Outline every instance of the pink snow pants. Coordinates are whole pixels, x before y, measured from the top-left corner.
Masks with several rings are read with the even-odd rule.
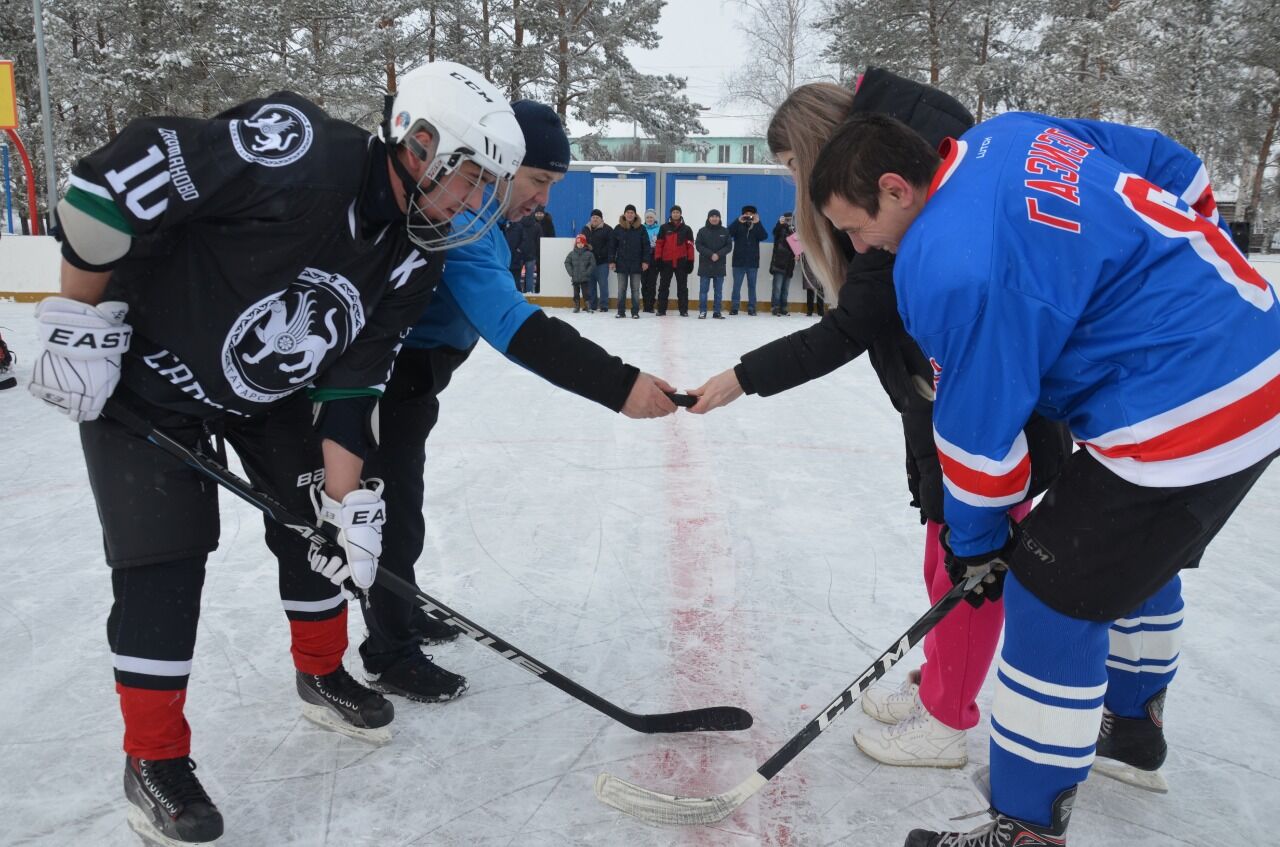
[[[978,609],[963,601],[954,609],[926,636],[924,644],[925,662],[921,668],[919,696],[923,706],[934,718],[953,729],[966,730],[976,725],[980,716],[976,697],[986,678],[997,647],[1004,619],[1003,600],[983,603]],[[931,605],[936,602],[952,587],[945,565],[945,552],[939,540],[941,525],[928,521],[924,562],[924,579]],[[1027,501],[1011,509],[1010,516],[1019,522],[1031,511],[1031,502]]]

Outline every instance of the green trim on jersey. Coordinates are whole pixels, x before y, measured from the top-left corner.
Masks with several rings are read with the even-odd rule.
[[[73,186],[68,189],[63,199],[74,207],[107,226],[130,236],[135,235],[132,226],[111,200],[96,196],[80,188]]]
[[[308,389],[308,397],[315,402],[323,402],[369,396],[380,398],[383,392],[375,387],[346,389],[330,388],[321,389],[315,388]]]

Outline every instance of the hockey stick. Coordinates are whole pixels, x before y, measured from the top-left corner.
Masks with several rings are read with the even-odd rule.
[[[467,636],[541,679],[625,726],[642,733],[671,733],[705,731],[733,731],[748,729],[753,723],[752,714],[738,707],[723,706],[654,714],[638,714],[625,710],[548,667],[394,574],[382,568],[377,570],[376,583],[419,607],[432,618],[460,630]],[[342,555],[341,548],[305,519],[292,513],[283,505],[199,450],[187,447],[120,404],[113,404],[107,414],[156,446],[205,475],[301,537],[319,545],[326,556]]]
[[[985,573],[979,573],[956,585],[949,591],[823,710],[752,774],[728,792],[705,798],[683,797],[650,790],[602,772],[595,782],[595,795],[603,802],[637,818],[654,823],[688,825],[715,823],[730,815],[758,791],[825,730],[835,718],[850,708],[865,689],[881,678],[984,578]]]

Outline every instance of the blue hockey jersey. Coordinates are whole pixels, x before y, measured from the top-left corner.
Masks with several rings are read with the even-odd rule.
[[[1033,411],[1068,424],[1076,440],[1106,467],[1131,483],[1147,486],[1184,486],[1219,478],[1248,467],[1280,448],[1280,315],[1274,291],[1237,249],[1220,223],[1205,169],[1196,155],[1157,132],[1097,122],[1012,112],[984,123],[942,146],[944,158],[924,207],[900,243],[894,274],[900,312],[906,326],[932,360],[936,393],[933,425],[945,482],[945,510],[953,547],[959,555],[975,555],[999,548],[1007,538],[1006,509],[1027,496],[1030,463],[1022,427]]]
[[[452,249],[446,253],[443,277],[430,304],[404,341],[406,346],[424,348],[447,346],[462,350],[469,349],[482,336],[497,350],[505,354],[510,340],[529,317],[540,310],[516,290],[509,267],[511,254],[502,231],[494,225],[476,242]]]

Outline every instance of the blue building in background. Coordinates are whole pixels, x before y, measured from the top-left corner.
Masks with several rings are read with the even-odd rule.
[[[635,205],[641,216],[648,207],[654,209],[660,222],[666,220],[671,204],[681,205],[686,222],[695,230],[704,225],[707,211],[712,208],[719,210],[726,225],[739,215],[742,206],[750,204],[757,207],[761,222],[769,234],[781,214],[794,210],[795,187],[786,170],[778,165],[726,165],[695,163],[611,162],[572,162],[565,177],[552,191],[547,210],[552,216],[558,237],[572,237],[585,226],[593,208],[602,209],[606,224],[615,225],[627,203]]]

